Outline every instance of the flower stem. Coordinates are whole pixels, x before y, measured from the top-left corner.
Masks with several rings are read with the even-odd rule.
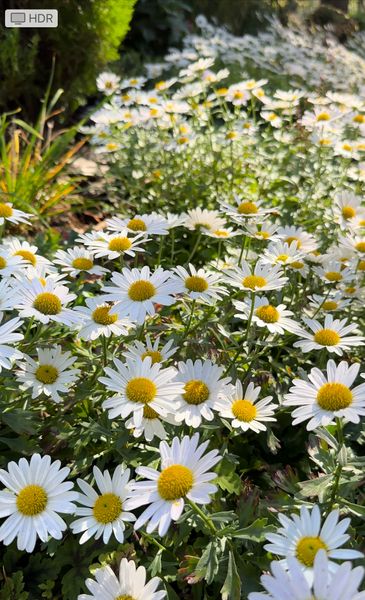
[[[202,519],[212,532],[213,536],[217,534],[217,530],[214,524],[207,514],[205,514],[192,500],[188,500],[188,502],[191,507],[197,515],[199,515],[201,519]]]

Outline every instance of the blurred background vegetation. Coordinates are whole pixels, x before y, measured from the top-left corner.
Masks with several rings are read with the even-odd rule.
[[[53,91],[63,87],[62,103],[65,108],[62,118],[67,125],[78,108],[95,99],[95,80],[98,73],[107,67],[123,73],[138,72],[146,61],[159,61],[170,46],[178,46],[186,33],[194,31],[195,17],[199,14],[204,14],[210,19],[226,26],[235,34],[254,33],[266,26],[268,17],[276,16],[285,24],[292,18],[300,17],[303,27],[322,26],[331,26],[340,40],[344,41],[351,32],[365,28],[365,0],[62,0],[11,0],[7,2],[0,1],[0,8],[58,8],[60,12],[60,26],[56,29],[5,29],[2,18],[0,29],[0,112],[22,108],[22,117],[34,123],[39,111],[39,102],[45,92],[50,76],[53,56],[55,60]]]

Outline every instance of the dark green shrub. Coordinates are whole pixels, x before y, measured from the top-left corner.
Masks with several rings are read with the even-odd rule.
[[[6,29],[2,23],[0,27],[0,112],[21,107],[26,117],[33,120],[39,109],[39,100],[44,94],[50,76],[53,56],[57,59],[53,84],[55,89],[61,88],[65,90],[63,101],[68,107],[68,111],[72,111],[85,101],[85,97],[95,92],[95,78],[108,62],[118,59],[118,51],[122,40],[127,32],[136,0],[69,0],[62,2],[58,0],[20,0],[6,3],[6,8],[57,8],[59,12],[59,27],[52,29]]]

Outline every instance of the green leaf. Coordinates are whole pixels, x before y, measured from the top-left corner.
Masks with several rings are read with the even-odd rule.
[[[218,465],[216,470],[218,477],[216,481],[217,485],[223,490],[232,493],[239,494],[241,489],[241,479],[235,471],[235,465],[225,457]]]
[[[241,581],[238,572],[233,552],[231,550],[229,553],[228,568],[226,577],[225,581],[221,590],[221,594],[222,600],[240,600],[241,594]]]
[[[206,580],[208,584],[213,582],[214,578],[218,571],[219,563],[217,553],[217,548],[215,542],[210,542],[207,546],[197,564],[195,572],[197,576]]]
[[[330,485],[333,480],[333,475],[332,474],[328,475],[324,475],[314,479],[306,481],[298,482],[301,489],[301,495],[308,497],[317,496],[323,494],[326,488]]]
[[[270,526],[266,526],[267,522],[266,518],[261,519],[256,519],[250,526],[236,530],[232,535],[232,537],[243,540],[247,540],[255,542],[260,542],[264,541],[267,533],[274,530],[274,527]]]

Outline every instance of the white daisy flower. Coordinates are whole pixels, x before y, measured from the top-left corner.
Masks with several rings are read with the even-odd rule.
[[[165,362],[177,352],[177,347],[173,346],[174,342],[173,339],[170,340],[160,348],[161,341],[159,336],[152,342],[151,337],[147,334],[144,343],[138,340],[133,340],[133,345],[127,345],[127,350],[123,352],[125,358],[136,359],[134,358],[139,357],[143,360],[147,357],[151,357],[152,364]]]
[[[348,226],[350,221],[360,215],[364,218],[365,207],[362,207],[362,200],[360,196],[355,195],[352,191],[344,190],[344,191],[337,193],[335,197],[333,210],[337,221],[343,226],[346,227]]]
[[[75,515],[82,517],[72,522],[71,527],[74,534],[84,532],[78,543],[83,544],[93,537],[97,540],[102,537],[104,545],[108,543],[112,535],[122,544],[124,540],[125,522],[135,522],[135,516],[131,513],[125,511],[124,507],[131,490],[130,473],[129,469],[124,470],[120,464],[115,470],[112,477],[107,469],[102,473],[95,465],[93,472],[98,491],[85,481],[81,479],[76,480],[82,492],[77,500],[82,506],[76,508]]]
[[[334,422],[336,418],[344,418],[346,422],[359,423],[359,417],[365,415],[365,384],[361,384],[352,389],[352,387],[360,368],[359,364],[350,365],[343,360],[337,366],[332,359],[327,362],[327,373],[325,374],[317,368],[313,368],[308,376],[308,381],[297,379],[293,380],[293,385],[285,396],[283,405],[288,406],[298,406],[292,413],[294,426],[308,419],[307,430],[312,430],[321,425],[326,426]]]
[[[315,599],[326,600],[365,600],[365,592],[359,592],[358,588],[364,575],[364,567],[351,568],[351,563],[342,563],[334,574],[330,571],[326,551],[321,549],[317,553],[314,560],[312,577],[308,579],[303,572],[299,561],[292,556],[287,559],[288,571],[277,561],[271,563],[271,574],[264,574],[261,578],[261,583],[266,592],[253,592],[248,595],[248,600],[311,600]]]
[[[257,239],[266,241],[267,240],[275,241],[279,239],[277,232],[279,225],[268,221],[255,222],[249,221],[245,221],[244,225],[246,232],[249,237],[253,237]]]
[[[234,230],[230,227],[226,227],[220,229],[214,230],[208,231],[210,230],[202,230],[203,235],[219,240],[230,239],[234,237],[242,235],[241,231]]]
[[[31,244],[27,241],[21,241],[16,238],[6,238],[4,241],[4,246],[12,256],[20,257],[22,260],[23,266],[27,266],[31,265],[34,267],[39,267],[43,265],[47,265],[51,267],[51,262],[44,257],[37,254],[38,250],[37,246]]]
[[[42,457],[38,454],[34,454],[29,463],[25,458],[21,458],[19,463],[11,462],[7,465],[8,471],[0,469],[0,481],[5,485],[5,489],[0,492],[0,517],[7,517],[0,528],[0,540],[7,546],[17,537],[17,546],[20,551],[32,552],[35,547],[37,536],[45,543],[50,537],[60,540],[67,526],[58,513],[73,514],[76,507],[73,503],[78,497],[78,493],[69,491],[73,488],[73,483],[64,481],[69,473],[70,469],[66,467],[62,468],[59,460],[52,462],[50,456],[46,455]]]
[[[13,204],[9,202],[3,203],[5,202],[0,202],[0,225],[2,225],[7,221],[15,224],[22,223],[29,224],[32,217],[32,215],[28,213],[13,208]]]
[[[175,409],[174,416],[177,423],[184,421],[187,425],[195,428],[199,427],[203,419],[209,421],[213,420],[217,401],[221,396],[226,394],[227,387],[231,380],[230,378],[222,378],[224,368],[212,363],[209,359],[203,362],[199,359],[193,363],[189,358],[186,362],[179,362],[178,367],[179,372],[178,379],[183,385],[182,393],[179,404]]]
[[[75,294],[69,293],[68,289],[65,285],[61,285],[54,281],[51,277],[47,277],[45,281],[37,279],[20,283],[17,289],[18,291],[19,299],[16,307],[22,317],[33,317],[38,321],[47,324],[51,321],[57,322],[69,326],[77,321],[77,315],[71,309],[67,308],[67,304],[76,298]]]
[[[269,213],[274,209],[264,208],[261,201],[257,200],[241,200],[243,199],[235,194],[234,199],[236,204],[233,205],[223,200],[219,202],[222,209],[225,213],[227,217],[231,218],[238,223],[242,223],[243,220],[253,218],[257,219],[265,216]]]
[[[346,249],[357,255],[361,258],[364,258],[365,254],[365,238],[358,235],[352,235],[348,237],[340,236],[339,240],[340,246],[342,246]]]
[[[185,222],[185,227],[191,230],[200,230],[198,229],[213,231],[224,228],[225,226],[225,221],[218,212],[219,211],[198,208],[187,211]]]
[[[333,319],[333,315],[326,315],[323,326],[318,320],[305,318],[303,320],[312,332],[300,331],[304,338],[294,343],[294,347],[298,347],[304,352],[309,352],[313,350],[319,350],[326,348],[329,352],[333,352],[341,356],[344,350],[349,350],[350,348],[364,345],[365,337],[352,335],[352,336],[347,335],[357,329],[357,323],[352,323],[346,325],[348,319]]]
[[[134,257],[137,252],[145,252],[144,248],[140,244],[149,241],[144,234],[138,234],[133,237],[129,237],[130,232],[125,229],[115,234],[103,233],[103,239],[88,242],[88,249],[94,254],[95,258],[106,257],[110,260],[126,255]]]
[[[290,244],[294,241],[296,241],[298,250],[306,254],[315,251],[317,248],[318,244],[316,240],[313,235],[308,233],[299,227],[291,226],[282,226],[284,227],[279,227],[278,232],[279,237],[286,243]]]
[[[144,477],[149,481],[134,482],[132,495],[128,503],[128,508],[132,509],[148,504],[148,506],[136,521],[135,528],[139,530],[148,520],[147,533],[152,533],[158,526],[158,532],[161,537],[167,532],[172,520],[177,520],[182,514],[186,500],[190,500],[198,504],[207,504],[211,502],[211,496],[218,488],[210,482],[216,477],[216,473],[208,471],[222,459],[218,454],[218,450],[214,449],[204,456],[209,442],[207,441],[199,445],[199,434],[195,433],[193,437],[186,436],[180,441],[176,436],[172,441],[171,448],[163,440],[160,444],[161,471],[145,467],[136,468],[137,474]]]
[[[170,281],[172,273],[159,267],[152,274],[148,266],[144,266],[141,270],[134,268],[131,270],[127,268],[123,268],[121,273],[113,272],[111,281],[115,286],[105,286],[101,289],[106,294],[102,297],[107,301],[118,302],[117,306],[113,307],[111,312],[114,313],[120,310],[134,321],[141,325],[145,319],[147,314],[151,316],[155,314],[155,304],[170,306],[176,302],[176,299],[171,295],[180,291],[175,282]]]
[[[321,515],[318,505],[314,505],[311,511],[303,504],[300,509],[300,515],[292,514],[291,518],[283,514],[277,515],[281,525],[275,533],[268,533],[265,538],[271,543],[264,545],[265,549],[274,554],[285,557],[281,563],[287,567],[287,558],[295,556],[301,565],[302,570],[308,572],[312,575],[312,570],[316,554],[321,549],[325,551],[329,561],[328,565],[331,572],[335,572],[338,566],[333,560],[354,559],[363,557],[362,553],[354,550],[340,548],[351,537],[345,533],[351,523],[349,518],[344,519],[339,522],[339,510],[332,510],[321,526]]]
[[[143,409],[143,414],[141,422],[139,426],[135,426],[135,420],[133,414],[125,423],[125,427],[130,430],[132,430],[133,437],[138,438],[143,436],[145,440],[149,442],[153,440],[155,436],[161,440],[166,439],[166,431],[164,426],[164,422],[173,425],[177,425],[173,414],[167,414],[162,417],[154,410],[147,405],[145,405]]]
[[[119,89],[120,85],[120,77],[115,74],[111,72],[103,72],[97,77],[96,81],[97,89],[103,93],[108,96],[113,94]]]
[[[17,274],[17,273],[21,273],[24,267],[24,262],[20,256],[15,256],[11,253],[7,247],[2,246],[0,249],[0,277],[4,278],[13,276]]]
[[[112,313],[113,304],[106,303],[99,297],[85,298],[86,306],[77,306],[74,310],[75,316],[79,316],[78,328],[79,326],[78,338],[89,340],[94,340],[103,335],[108,338],[112,335],[118,336],[127,335],[129,330],[133,325],[128,318],[121,316],[120,312]]]
[[[313,270],[318,276],[325,284],[334,285],[339,283],[348,281],[349,279],[353,278],[354,273],[352,269],[345,266],[343,262],[338,260],[330,260],[328,261],[324,261],[323,265],[313,268]]]
[[[13,344],[24,339],[24,335],[15,331],[24,323],[18,318],[14,318],[0,325],[0,338],[1,342],[0,347],[0,373],[2,368],[7,369],[11,369],[13,361],[23,358],[23,353],[7,344]]]
[[[351,304],[351,300],[343,298],[341,291],[340,291],[333,295],[322,295],[314,294],[308,297],[311,307],[313,307],[317,313],[318,309],[325,312],[334,312],[343,309]]]
[[[275,422],[274,412],[277,406],[271,402],[273,396],[268,396],[256,402],[261,390],[261,386],[255,387],[253,382],[249,383],[244,393],[242,384],[238,379],[234,388],[226,395],[218,400],[216,406],[220,416],[232,420],[232,426],[235,428],[240,428],[245,432],[250,429],[257,433],[266,430],[266,422]]]
[[[286,309],[286,305],[282,304],[276,306],[269,303],[268,299],[264,297],[259,298],[255,296],[254,304],[254,308],[252,316],[252,321],[256,323],[259,327],[265,327],[273,334],[277,333],[281,335],[288,331],[292,333],[301,334],[303,331],[299,323],[292,319],[293,312]],[[248,320],[251,313],[251,303],[238,301],[233,301],[234,306],[239,312],[233,316],[244,320]]]
[[[123,219],[118,217],[114,217],[106,221],[107,229],[113,231],[124,232],[126,228],[129,232],[134,232],[135,234],[152,235],[168,235],[169,226],[166,218],[155,213],[150,214],[135,215],[132,219],[127,218]]]
[[[244,260],[242,260],[240,268],[238,267],[226,273],[226,281],[239,289],[257,293],[269,290],[280,289],[285,285],[289,278],[283,276],[283,273],[279,265],[273,266],[264,264],[259,260],[255,265],[253,272],[249,264]]]
[[[261,259],[264,264],[266,263],[274,265],[277,264],[286,265],[303,260],[303,253],[298,250],[298,242],[294,241],[289,244],[280,240],[275,242],[271,242],[267,248],[265,249]]]
[[[185,224],[187,215],[186,214],[186,213],[177,214],[169,212],[165,215],[168,224],[168,228],[171,229],[182,226]]]
[[[19,363],[19,369],[16,374],[16,378],[21,384],[20,388],[24,390],[32,388],[32,399],[36,398],[43,393],[57,403],[61,402],[62,399],[59,393],[67,393],[70,387],[78,378],[80,374],[80,369],[70,369],[77,357],[71,356],[71,352],[62,352],[62,347],[57,345],[52,348],[37,348],[38,360],[33,360],[30,356],[24,355],[24,363]]]
[[[214,301],[220,300],[222,295],[225,295],[229,292],[219,284],[221,278],[219,274],[206,271],[202,268],[197,269],[191,264],[189,264],[188,270],[181,266],[178,266],[174,268],[175,275],[172,276],[171,281],[176,283],[176,288],[181,292],[186,294],[189,298],[210,304],[214,304]]]
[[[54,258],[54,263],[61,266],[61,270],[68,274],[69,276],[74,278],[83,272],[93,275],[101,276],[108,272],[108,270],[99,266],[94,264],[94,258],[92,253],[81,247],[74,247],[65,251],[61,250],[57,251]]]
[[[148,356],[143,360],[137,357],[133,360],[127,359],[125,364],[114,357],[114,363],[117,371],[107,367],[103,370],[108,377],[100,377],[99,381],[116,394],[103,402],[103,408],[109,411],[109,419],[120,416],[124,419],[133,413],[134,427],[140,427],[145,407],[151,408],[158,414],[163,416],[173,412],[179,396],[183,391],[183,384],[176,379],[177,373],[174,367],[162,368],[160,363],[152,364],[152,359]]]
[[[13,310],[17,302],[17,290],[8,279],[2,279],[0,282],[0,322],[4,316],[4,312]]]
[[[95,573],[95,579],[87,579],[85,583],[91,594],[84,594],[78,595],[78,600],[162,600],[166,595],[166,591],[156,591],[161,582],[161,578],[155,577],[146,583],[146,569],[142,566],[136,567],[135,562],[122,558],[119,570],[119,577],[117,577],[109,566],[98,569]]]

